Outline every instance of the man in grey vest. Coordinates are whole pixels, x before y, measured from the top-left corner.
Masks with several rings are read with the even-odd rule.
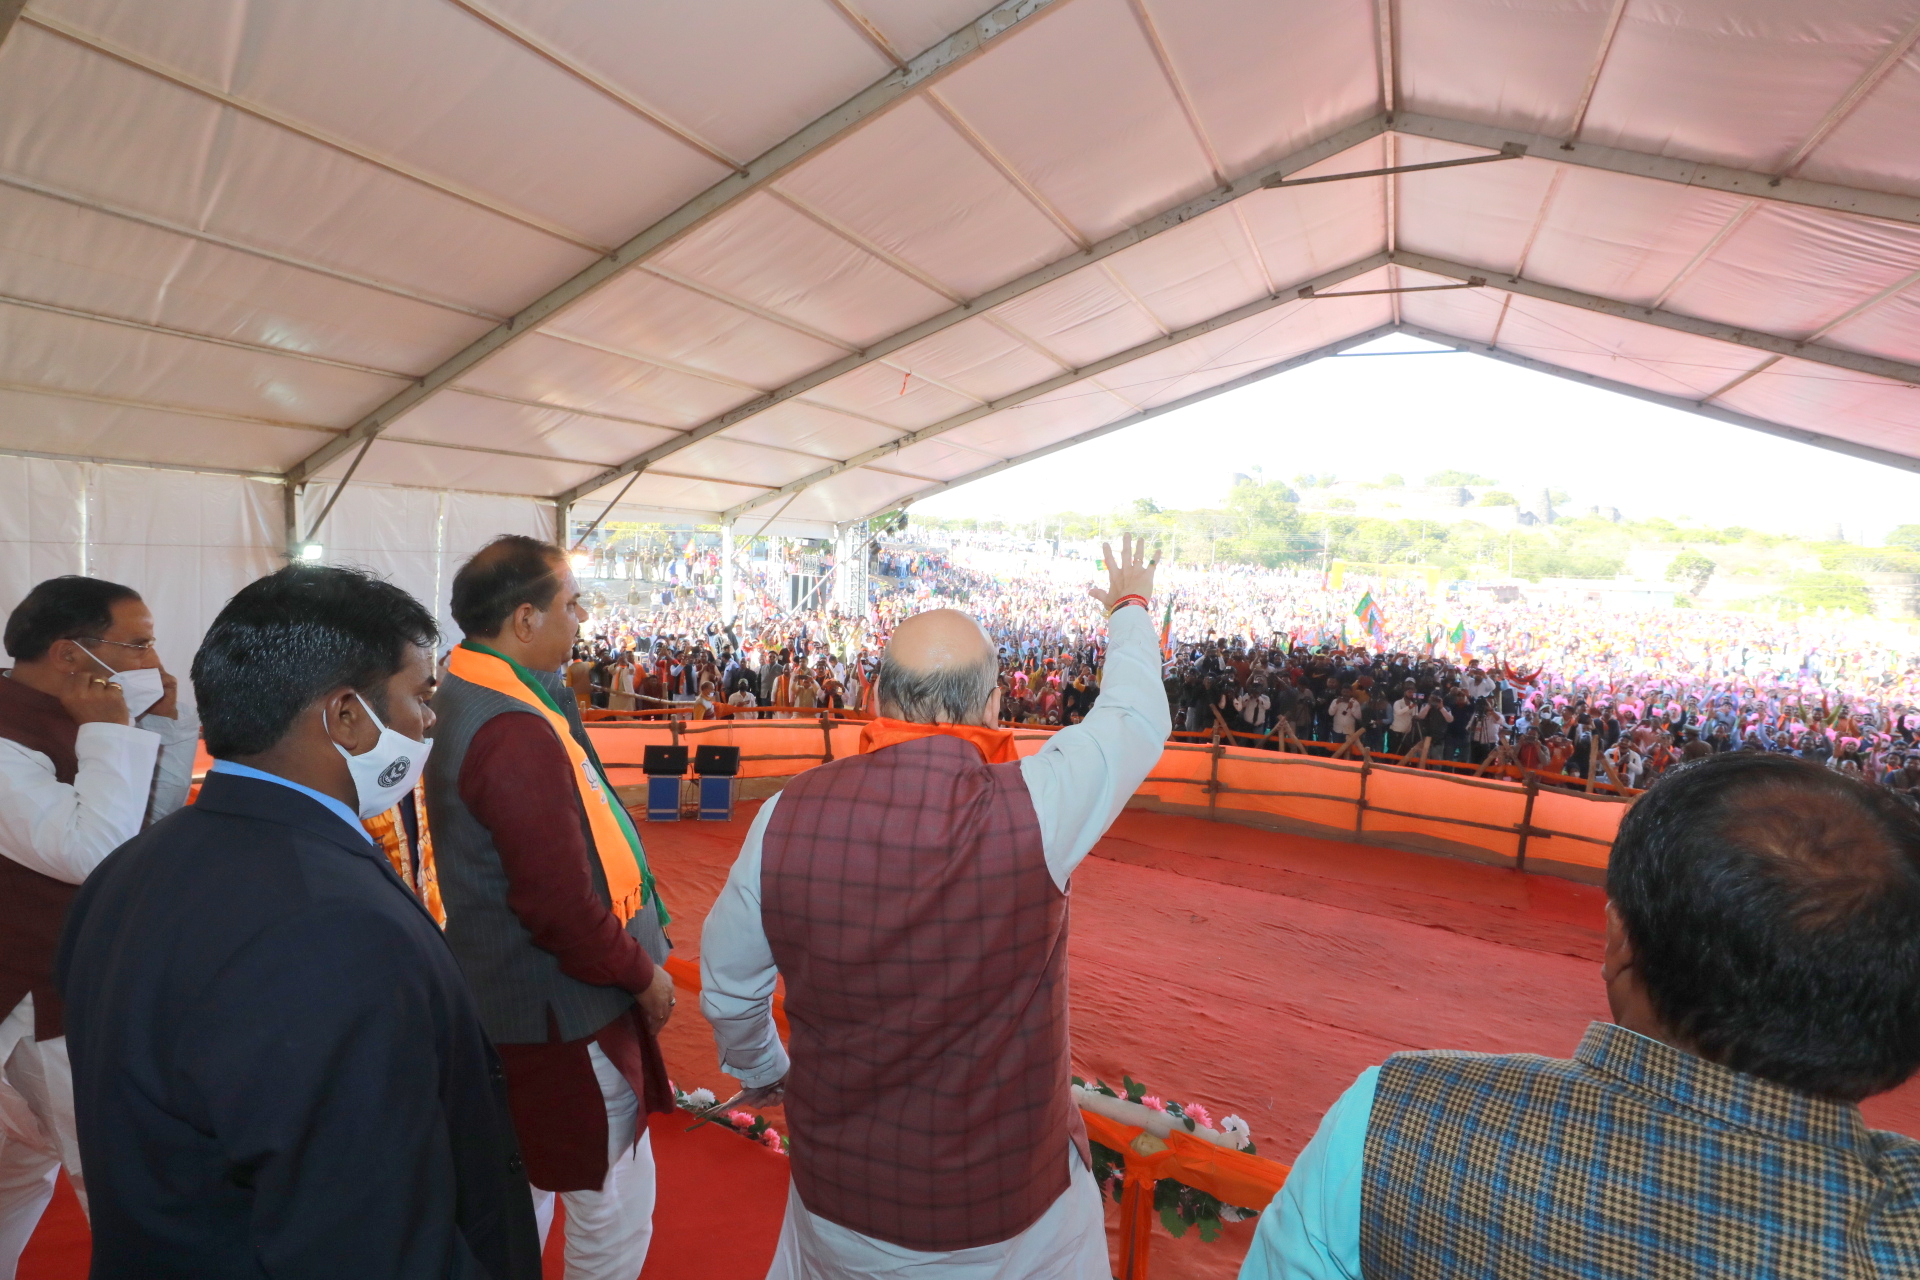
[[[467,639],[452,652],[434,706],[438,722],[427,774],[427,798],[447,919],[446,936],[476,995],[487,1031],[499,1049],[544,1242],[557,1192],[565,1196],[567,1280],[634,1280],[644,1263],[651,1235],[655,1172],[644,1116],[672,1109],[671,1091],[656,1038],[674,1003],[662,909],[638,836],[607,780],[558,668],[568,659],[584,617],[574,576],[560,548],[522,536],[502,536],[476,554],[453,579],[451,610]]]

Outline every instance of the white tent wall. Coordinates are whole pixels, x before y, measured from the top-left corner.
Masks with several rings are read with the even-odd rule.
[[[460,637],[448,610],[452,579],[463,561],[499,534],[522,534],[550,542],[554,536],[554,504],[524,497],[355,483],[345,489],[313,539],[324,547],[324,563],[364,568],[379,574],[430,605],[441,629],[443,650]],[[302,495],[302,530],[325,505],[335,490],[332,484],[313,484]]]
[[[281,487],[276,483],[244,477],[3,455],[0,459],[0,608],[9,611],[35,583],[58,574],[81,573],[122,583],[140,592],[154,612],[160,651],[169,670],[184,675],[206,626],[234,591],[280,564]]]

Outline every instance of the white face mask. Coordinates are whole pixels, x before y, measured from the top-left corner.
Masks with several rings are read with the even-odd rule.
[[[83,645],[77,646],[107,673],[111,681],[119,685],[131,719],[137,719],[164,696],[164,685],[161,671],[157,668],[148,668],[114,671]]]
[[[336,748],[347,762],[355,789],[358,813],[363,819],[376,816],[393,807],[421,779],[433,741],[416,741],[383,724],[379,739],[369,751],[356,755],[335,743]],[[357,692],[356,698],[376,724],[382,723]]]

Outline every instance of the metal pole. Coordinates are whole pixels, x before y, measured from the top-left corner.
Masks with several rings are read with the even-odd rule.
[[[374,436],[368,436],[307,534],[302,542],[311,542],[324,523],[360,465],[374,440]]]

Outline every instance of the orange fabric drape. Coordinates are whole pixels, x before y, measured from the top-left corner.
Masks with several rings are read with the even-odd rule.
[[[936,735],[954,737],[971,743],[979,749],[989,764],[1009,763],[1019,760],[1012,731],[984,726],[949,724],[923,724],[880,717],[866,723],[862,730],[859,751],[863,754],[901,743]]]

